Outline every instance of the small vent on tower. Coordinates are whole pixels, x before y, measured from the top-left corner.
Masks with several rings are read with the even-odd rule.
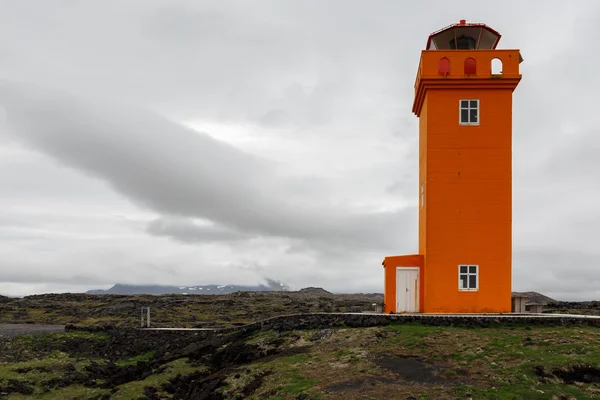
[[[441,75],[449,75],[450,73],[450,61],[448,58],[444,57],[445,58],[440,59],[438,63],[438,74]]]
[[[476,74],[476,60],[473,58],[467,58],[464,63],[464,73],[467,74]]]

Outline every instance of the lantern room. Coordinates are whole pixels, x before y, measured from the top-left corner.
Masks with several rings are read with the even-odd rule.
[[[486,25],[481,23],[467,23],[466,20],[461,20],[458,24],[454,24],[446,27],[431,34],[428,39],[426,47],[427,50],[490,50],[495,49],[501,37],[500,33]]]

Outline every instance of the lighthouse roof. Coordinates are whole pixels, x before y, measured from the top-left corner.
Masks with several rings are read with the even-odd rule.
[[[461,20],[459,23],[453,24],[432,33],[428,38],[426,48],[428,50],[447,50],[459,48],[458,44],[461,37],[465,37],[470,38],[473,44],[471,49],[495,49],[501,37],[500,33],[483,23],[467,23],[466,20]]]

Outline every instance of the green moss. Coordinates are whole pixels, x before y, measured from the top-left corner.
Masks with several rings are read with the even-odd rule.
[[[32,335],[30,334],[26,334],[16,335],[12,342],[17,345],[21,343],[28,345],[39,343],[49,344],[65,342],[69,340],[77,339],[84,340],[93,340],[104,341],[109,339],[111,336],[105,333],[97,332],[73,331],[72,332],[58,333],[41,333]]]
[[[0,363],[0,384],[5,380],[11,379],[26,380],[37,379],[41,380],[59,376],[68,364],[72,364],[76,366],[82,366],[86,364],[70,358],[64,353],[58,352],[54,352],[51,357],[48,357],[41,360],[33,360],[28,362],[12,363]],[[16,371],[30,370],[29,372],[21,373]]]
[[[266,363],[262,364],[267,367],[280,368],[284,368],[288,366],[298,366],[303,363],[309,360],[310,356],[309,354],[298,354],[290,356],[284,357],[280,357]],[[261,362],[256,364],[261,366]]]
[[[455,389],[454,393],[457,398],[465,398],[469,393],[473,399],[499,400],[510,399],[545,400],[555,398],[574,398],[578,400],[590,400],[598,397],[592,396],[581,389],[573,386],[563,385],[545,385],[525,380],[520,382],[508,383],[502,383],[491,388],[486,388],[470,386],[460,386]]]
[[[434,327],[411,324],[393,324],[383,329],[389,333],[384,345],[388,350],[395,351],[399,350],[425,358],[431,362],[442,361],[449,358],[464,368],[473,372],[479,370],[484,374],[491,377],[484,387],[460,386],[454,392],[457,398],[464,398],[468,393],[474,398],[497,399],[548,399],[554,396],[567,398],[590,399],[598,395],[592,392],[594,386],[587,384],[569,385],[559,382],[542,383],[535,373],[535,366],[543,366],[548,370],[579,364],[592,365],[600,368],[600,346],[598,346],[598,330],[590,327],[526,327],[514,326],[487,328],[477,328]],[[454,368],[444,371],[445,376],[452,379],[458,375]]]
[[[424,338],[428,337],[431,334],[442,332],[442,327],[437,327],[429,326],[413,323],[392,323],[385,328],[386,331],[394,333],[388,340],[388,343],[393,344],[402,344],[407,347],[413,347],[421,345]]]
[[[67,332],[65,333],[49,333],[29,335],[18,335],[6,341],[0,341],[0,361],[20,362],[35,359],[43,359],[47,357],[53,357],[53,353],[60,349],[70,353],[70,349],[74,349],[79,353],[86,353],[86,347],[93,348],[105,346],[105,342],[109,339],[109,335],[102,333],[76,332]]]
[[[458,373],[456,371],[452,369],[448,369],[443,372],[443,375],[447,377],[454,377],[458,375]]]
[[[262,389],[249,398],[256,399],[262,399],[266,398],[273,399],[280,399],[287,398],[286,394],[298,394],[304,391],[313,398],[317,397],[318,393],[310,390],[317,384],[317,380],[306,376],[303,372],[314,364],[311,360],[312,354],[308,353],[276,358],[267,362],[258,362],[253,364],[249,370],[251,374],[267,371],[271,372],[267,380],[263,382]],[[263,395],[263,393],[275,393],[275,395]]]
[[[94,388],[86,388],[80,385],[73,385],[65,388],[55,389],[45,393],[42,390],[43,382],[63,375],[70,363],[81,373],[91,361],[74,359],[63,353],[55,352],[51,357],[22,363],[0,364],[0,386],[7,383],[9,379],[14,379],[27,382],[34,387],[34,398],[39,399],[87,399],[107,392],[107,390]],[[186,375],[198,370],[207,368],[203,366],[195,366],[188,363],[186,359],[179,359],[164,365],[166,369],[159,374],[152,375],[142,381],[131,382],[117,387],[118,391],[112,398],[125,399],[138,399],[146,386],[153,386],[157,388],[178,374]],[[146,353],[128,361],[135,362],[152,357],[150,353]],[[14,399],[31,398],[33,396],[15,396]],[[25,373],[19,373],[18,371],[30,370]]]
[[[90,388],[80,385],[74,385],[57,390],[53,390],[45,393],[37,393],[34,398],[37,400],[82,400],[91,398],[109,393],[109,390],[97,388]],[[8,398],[11,400],[30,400],[33,398],[29,395],[21,395],[13,394]]]
[[[296,394],[307,391],[317,384],[317,380],[310,378],[295,372],[290,372],[284,375],[287,382],[282,389],[285,393]]]
[[[546,399],[554,397],[571,396],[579,400],[595,398],[587,391],[591,386],[587,384],[575,385],[568,385],[561,383],[542,383],[535,373],[535,366],[544,366],[547,370],[581,364],[600,366],[600,348],[590,343],[589,336],[595,334],[593,328],[540,327],[535,329],[527,330],[492,329],[482,330],[478,333],[481,345],[478,351],[465,356],[455,355],[455,359],[470,361],[478,359],[492,362],[490,368],[498,375],[491,388],[463,387],[457,389],[457,395],[470,393],[476,398],[480,397],[488,399]]]
[[[335,351],[334,354],[336,357],[341,358],[349,355],[352,353],[347,349],[342,349]]]
[[[152,359],[156,353],[156,351],[152,351],[133,357],[127,360],[120,360],[115,363],[120,366],[133,365],[137,364],[138,361],[148,361]]]
[[[275,339],[279,336],[277,332],[272,330],[268,330],[270,331],[262,331],[255,334],[250,337],[246,342],[248,344],[261,345]]]
[[[152,375],[143,380],[130,382],[116,387],[117,393],[116,391],[110,399],[119,399],[128,400],[139,399],[143,393],[145,387],[153,387],[160,390],[160,387],[171,379],[179,374],[186,375],[199,370],[206,370],[206,366],[195,366],[190,364],[187,359],[179,359],[164,365],[167,366],[166,370],[159,374]]]
[[[103,393],[104,391],[88,389],[76,385],[63,389],[59,391],[55,390],[45,393],[42,390],[43,382],[63,376],[67,370],[73,367],[80,372],[84,371],[85,366],[89,365],[90,360],[81,360],[70,358],[67,354],[56,351],[49,356],[43,359],[17,363],[0,363],[0,386],[7,384],[9,380],[19,380],[27,383],[34,388],[34,395],[36,399],[63,399],[88,398],[94,395]],[[28,398],[33,398],[30,396],[26,396],[22,397],[16,396],[15,399]]]

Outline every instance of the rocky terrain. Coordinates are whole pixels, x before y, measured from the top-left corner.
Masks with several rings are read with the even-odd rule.
[[[316,317],[304,324],[274,324],[267,327],[216,334],[205,331],[189,332],[142,331],[128,328],[68,326],[65,333],[23,335],[0,340],[0,398],[17,399],[295,399],[510,399],[591,399],[600,396],[600,336],[596,328],[584,326],[499,326],[479,326],[468,323],[463,326],[405,323],[376,321],[368,315],[354,315],[347,324],[314,327],[326,321]]]
[[[368,294],[334,295],[320,288],[307,288],[296,292],[239,292],[222,295],[123,295],[53,294],[29,296],[19,299],[0,300],[0,323],[40,323],[53,324],[108,325],[128,327],[136,327],[140,325],[141,307],[151,307],[151,326],[156,327],[225,327],[239,325],[279,315],[318,312],[351,312],[374,311],[373,303],[381,303],[384,297],[380,294]]]
[[[359,314],[382,300],[380,294],[334,295],[320,288],[308,288],[297,292],[245,292],[211,296],[181,295],[145,296],[66,294],[32,296],[21,299],[0,298],[0,322],[20,323],[33,328],[21,332],[34,333],[39,323],[67,325],[65,332],[0,336],[0,398],[15,399],[319,399],[569,399],[591,399],[600,397],[600,332],[596,326],[574,325],[568,319],[545,322],[538,319],[477,321],[471,318],[460,320],[430,317],[417,321],[416,317],[388,317]],[[223,331],[155,331],[138,329],[141,306],[151,306],[153,326],[220,326]],[[352,316],[334,315],[279,317],[293,313],[358,312]],[[268,317],[277,317],[266,322],[245,325]],[[572,304],[582,310],[584,304]]]
[[[587,315],[600,315],[600,301],[585,301],[583,302],[551,302],[546,305],[543,310],[544,313],[574,314]]]

